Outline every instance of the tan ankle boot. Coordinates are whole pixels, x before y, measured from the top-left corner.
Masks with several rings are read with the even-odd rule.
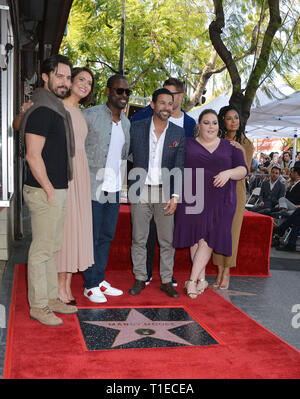
[[[30,309],[30,317],[38,321],[42,324],[49,326],[57,326],[63,324],[63,321],[54,314],[51,309],[47,306],[43,308],[34,308],[34,307]]]
[[[49,308],[54,312],[60,313],[63,314],[72,314],[77,312],[77,307],[65,304],[65,303],[58,298],[56,299],[50,299],[48,302]]]

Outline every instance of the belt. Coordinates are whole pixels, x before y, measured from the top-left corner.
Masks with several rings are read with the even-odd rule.
[[[162,184],[158,184],[160,185],[145,185],[149,188],[154,187],[158,188],[162,188]]]

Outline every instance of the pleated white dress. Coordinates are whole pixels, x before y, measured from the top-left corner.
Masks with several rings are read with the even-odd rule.
[[[61,250],[57,253],[56,262],[58,272],[70,272],[74,273],[85,270],[94,263],[93,246],[92,214],[91,205],[91,198],[90,179],[88,163],[85,150],[85,141],[87,134],[87,125],[83,115],[79,108],[70,106],[65,106],[71,115],[73,125],[75,141],[75,155],[73,159],[73,179],[69,183],[67,195],[67,209],[64,224],[63,240]]]

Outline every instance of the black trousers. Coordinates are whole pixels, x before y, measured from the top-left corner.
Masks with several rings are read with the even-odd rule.
[[[297,238],[300,231],[300,208],[297,208],[280,226],[280,230],[281,228],[284,232],[287,228],[292,227],[292,230],[288,241],[290,245],[296,245]]]

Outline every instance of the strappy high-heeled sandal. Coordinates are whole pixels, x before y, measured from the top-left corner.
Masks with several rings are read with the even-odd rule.
[[[221,284],[224,270],[224,266],[222,272],[219,272],[219,266],[218,268],[218,272],[215,280],[213,284],[212,285],[213,288],[219,288],[220,284]]]
[[[223,273],[221,284],[220,282],[219,289],[223,290],[227,290],[229,287],[230,279],[230,275],[224,275]]]
[[[198,294],[202,294],[208,287],[209,284],[208,283],[205,279],[206,278],[202,278],[200,279],[199,279],[196,287],[198,292]]]
[[[187,280],[184,285],[184,289],[188,297],[190,297],[192,299],[196,299],[198,295],[198,292],[196,286],[196,281],[192,280]]]
[[[218,276],[212,285],[213,288],[219,288],[220,285],[222,280],[222,274],[219,279]]]

